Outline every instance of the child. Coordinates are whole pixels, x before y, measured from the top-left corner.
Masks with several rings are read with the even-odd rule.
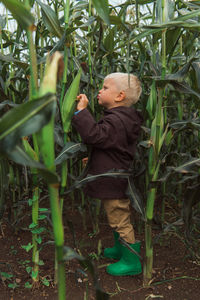
[[[140,82],[136,76],[124,73],[112,73],[105,77],[103,87],[98,94],[98,103],[105,108],[104,113],[104,117],[97,123],[87,109],[88,104],[88,100],[85,94],[80,94],[77,98],[77,111],[73,117],[72,122],[73,125],[79,133],[84,143],[92,146],[91,159],[88,174],[94,175],[104,173],[113,169],[120,169],[127,170],[129,169],[135,153],[137,140],[139,134],[142,121],[142,116],[131,106],[138,101],[141,93],[141,87]],[[134,230],[130,220],[130,200],[126,197],[127,179],[108,177],[95,180],[87,184],[86,191],[87,195],[93,198],[98,198],[102,200],[107,216],[109,224],[114,231],[114,238],[115,242],[114,247],[104,249],[104,257],[116,259],[120,261],[108,266],[106,270],[109,274],[118,276],[139,274],[142,270],[138,256],[128,249],[131,248],[139,253],[140,249],[140,243],[135,241]],[[129,248],[120,242],[119,237],[129,244]]]

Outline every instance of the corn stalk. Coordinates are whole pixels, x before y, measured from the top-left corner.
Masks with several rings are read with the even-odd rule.
[[[66,299],[65,273],[65,266],[63,258],[64,234],[64,230],[62,220],[62,216],[60,204],[59,199],[59,185],[49,183],[48,186],[52,218],[53,227],[55,243],[56,255],[56,259],[58,267],[57,273],[58,283],[58,296],[59,300],[63,300]],[[48,170],[55,172],[56,170],[55,164],[54,139],[54,116],[52,116],[50,122],[42,129],[38,135],[39,143],[40,150],[43,158],[44,163]],[[47,59],[47,64],[42,84],[39,91],[39,96],[42,96],[49,92],[54,94],[56,91],[57,74],[58,68],[58,63],[61,58],[60,53],[56,52],[53,57],[51,63]]]
[[[156,186],[154,182],[158,179],[158,174],[160,166],[159,154],[167,132],[167,127],[164,132],[164,124],[163,107],[162,109],[164,92],[161,88],[158,88],[158,95],[159,96],[155,97],[156,93],[155,81],[151,88],[153,89],[151,93],[155,98],[150,100],[154,103],[153,107],[156,107],[155,117],[151,125],[151,131],[150,146],[148,162],[148,177],[149,189],[147,192],[146,222],[145,227],[145,233],[146,255],[146,262],[144,270],[144,284],[147,285],[150,283],[152,277],[153,263],[153,252],[152,229],[152,222],[154,214],[154,205],[156,197],[157,190]],[[161,79],[165,79],[166,67],[166,28],[162,32],[162,45],[161,49],[162,53],[162,64]],[[165,1],[167,0],[162,0],[162,22],[165,22]],[[153,112],[150,113],[153,114]]]

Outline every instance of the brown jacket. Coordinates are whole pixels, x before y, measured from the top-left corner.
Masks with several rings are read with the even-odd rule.
[[[72,124],[79,133],[84,143],[92,146],[91,161],[88,173],[94,175],[104,173],[113,169],[120,169],[127,170],[129,169],[135,153],[137,140],[139,134],[142,121],[142,116],[134,108],[121,106],[104,111],[104,117],[97,123],[87,109],[82,110],[77,114],[73,116]],[[126,194],[127,180],[120,178],[111,178],[102,178],[88,183],[85,190],[89,197],[103,199],[120,199],[127,198]]]

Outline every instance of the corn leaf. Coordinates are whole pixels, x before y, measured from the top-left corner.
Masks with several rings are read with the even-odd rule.
[[[155,145],[156,135],[156,118],[154,118],[151,125],[151,140],[153,144],[154,145]]]
[[[66,246],[64,246],[64,255],[63,259],[66,261],[72,260],[73,259],[77,259],[82,267],[84,268],[82,269],[87,269],[90,273],[93,279],[94,285],[96,292],[96,299],[99,300],[107,300],[109,299],[109,295],[107,294],[100,288],[97,273],[91,258],[88,257],[86,258],[82,256],[81,256],[71,248]],[[82,270],[80,270],[80,272],[85,272]]]
[[[141,5],[146,4],[156,2],[156,0],[136,0],[132,2],[135,2],[133,3],[139,2],[137,3]]]
[[[82,70],[80,69],[66,93],[61,107],[61,114],[63,126],[63,128],[66,133],[69,131],[71,123],[71,119],[73,115],[74,111],[74,108],[76,100],[77,95],[79,90],[79,86]]]
[[[181,121],[175,122],[170,124],[170,127],[178,131],[175,132],[179,132],[187,129],[193,129],[191,130],[197,129],[195,130],[200,130],[200,119],[196,119],[198,120],[191,120]]]
[[[140,33],[135,35],[135,37],[130,39],[129,43],[132,43],[137,41],[141,41],[141,39],[145,37],[161,31],[163,29],[161,28],[158,28],[154,29],[148,29],[144,30]],[[119,49],[121,47],[120,45]],[[127,44],[127,41],[126,42]]]
[[[200,29],[200,23],[195,21],[196,22],[192,22],[176,21],[169,21],[171,22],[167,22],[160,24],[153,24],[148,26],[144,26],[144,28],[149,28],[153,29],[156,28],[162,30],[165,28],[181,27],[184,28],[194,28],[194,29],[199,31]]]
[[[195,28],[199,30],[200,30],[200,23],[195,20],[191,19],[200,15],[200,9],[193,11],[181,16],[174,19],[170,21],[161,23],[159,24],[151,24],[143,27],[146,28],[159,28],[163,29],[164,28],[168,28],[176,26],[176,27],[191,28]],[[188,22],[185,21],[188,20]]]
[[[169,146],[173,138],[173,132],[171,128],[167,133],[165,139],[165,145]]]
[[[200,62],[198,61],[196,61],[192,63],[192,66],[195,71],[196,79],[198,88],[200,91]]]
[[[84,144],[80,143],[71,142],[67,142],[61,152],[56,158],[55,163],[56,165],[61,163],[66,160],[70,158],[76,157],[78,154],[87,152],[87,148]]]
[[[106,177],[119,178],[127,178],[133,174],[129,171],[119,170],[110,170],[108,172],[96,175],[92,175],[88,174],[87,177],[84,178],[80,180],[75,181],[71,188],[67,190],[67,193],[69,193],[75,189],[79,189],[80,188],[89,182],[93,181],[97,179]]]
[[[154,115],[155,115],[156,106],[157,100],[157,94],[156,90],[155,81],[153,81],[151,88],[150,94],[147,102],[146,108],[148,112],[150,119],[152,120]]]
[[[188,11],[188,13],[185,13],[185,12],[180,16],[173,20],[181,21],[179,20],[184,21],[189,19],[192,20],[192,18],[194,18],[200,15],[200,9],[196,9],[198,10]],[[179,13],[181,13],[181,10],[179,10]]]
[[[29,157],[35,161],[39,161],[39,158],[37,154],[33,149],[26,138],[23,138],[22,142],[23,144],[23,148],[24,146],[25,151],[29,156]],[[31,171],[32,174],[37,174],[37,172],[38,174],[37,169],[32,168]]]
[[[143,219],[145,220],[145,211],[144,204],[142,198],[142,197],[139,192],[136,188],[134,182],[134,178],[135,177],[131,176],[128,178],[128,182],[127,195],[131,201],[132,206],[136,209],[135,210],[141,214]]]
[[[8,105],[10,107],[14,107],[19,106],[11,101],[7,100],[6,100],[0,103],[0,110],[4,108],[4,107]]]
[[[49,171],[44,165],[39,162],[32,159],[24,150],[20,145],[16,145],[13,149],[6,153],[9,158],[10,159],[19,164],[31,167],[32,168],[37,169],[39,174],[50,184],[55,184],[59,182],[59,179],[56,173]]]
[[[174,52],[176,48],[178,42],[181,36],[181,28],[172,28],[171,30],[167,30],[166,37],[167,42],[169,39],[170,41],[170,43],[166,43],[166,54],[170,54],[171,57]]]
[[[0,25],[1,29],[5,29],[4,28],[6,25],[6,17],[1,15],[0,18]]]
[[[109,11],[109,7],[108,0],[92,0],[92,2],[98,14],[103,20],[106,24],[110,25]]]
[[[168,123],[163,134],[161,132],[161,136],[159,140],[159,144],[158,153],[159,153],[164,142],[167,134],[168,133],[168,129],[169,125]]]
[[[162,2],[164,1],[160,0],[157,0],[156,3],[156,12],[157,22],[162,23],[164,18],[165,21],[168,21],[172,19],[174,15],[174,4],[175,4],[173,0],[165,0],[164,3],[164,14],[163,16]]]
[[[59,21],[55,13],[51,7],[43,3],[39,0],[36,0],[37,3],[41,6],[43,19],[45,24],[47,28],[51,33],[59,38],[61,38],[63,33],[61,28],[60,25]]]
[[[111,54],[114,50],[114,45],[115,47],[114,40],[114,29],[112,29],[114,28],[110,29],[104,41],[104,46],[106,50],[107,51]]]
[[[175,73],[174,74],[170,74],[166,75],[165,79],[170,80],[179,80],[179,81],[183,79],[184,79],[185,76],[189,74],[188,73],[190,67],[192,63],[195,59],[194,57],[180,69]]]
[[[198,158],[192,158],[191,160],[176,168],[174,168],[174,171],[177,172],[185,174],[190,172],[193,171],[194,171],[195,167],[197,170],[200,166],[200,159]]]
[[[199,100],[200,98],[200,94],[192,89],[186,82],[179,82],[175,80],[164,79],[160,79],[160,77],[153,77],[156,81],[157,88],[158,87],[163,87],[167,84],[169,84],[173,86],[175,90],[184,94],[190,94],[196,96]]]
[[[56,105],[56,99],[55,95],[51,94],[44,95],[45,96],[34,101],[32,101],[19,105],[8,112],[0,119],[0,152],[6,152],[11,150],[18,142],[21,137],[30,135],[36,132],[42,128],[42,127],[48,123],[52,115],[55,111]]]
[[[33,16],[23,3],[18,0],[1,0],[1,1],[12,14],[13,16],[17,21],[23,29],[27,29],[33,25],[34,23],[34,18]]]
[[[14,63],[15,65],[21,67],[19,68],[27,69],[28,65],[28,63],[15,59],[10,55],[4,55],[0,53],[0,60],[6,62],[10,63]]]

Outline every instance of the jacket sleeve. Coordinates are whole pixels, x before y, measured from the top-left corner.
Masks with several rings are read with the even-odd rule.
[[[110,117],[108,116],[100,121],[99,123],[96,122],[93,117],[87,109],[81,110],[78,114],[73,116],[72,120],[72,124],[76,129],[79,133],[84,143],[86,144],[95,146],[95,147],[104,149],[113,147],[114,146],[119,143],[120,136],[120,131],[123,130],[121,121],[116,117],[114,116]]]

